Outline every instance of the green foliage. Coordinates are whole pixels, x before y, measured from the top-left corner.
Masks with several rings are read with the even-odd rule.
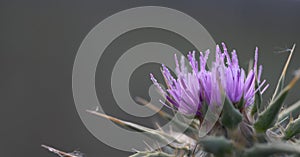
[[[295,77],[286,87],[282,86],[284,85],[284,80],[288,65],[289,65],[293,52],[295,48],[295,45],[293,45],[293,47],[286,63],[278,82],[276,89],[270,102],[266,110],[259,114],[258,117],[257,121],[254,123],[254,127],[258,133],[268,131],[266,130],[274,126],[278,119],[278,115],[285,99],[289,91],[295,84],[295,83],[299,78],[299,76],[295,76]]]
[[[226,97],[223,108],[223,113],[221,117],[221,121],[224,126],[230,129],[235,129],[242,120],[242,115],[238,109],[234,108],[234,106]]]
[[[213,154],[217,157],[222,157],[228,155],[230,155],[233,150],[233,142],[223,137],[213,136],[208,136],[200,140],[199,141],[200,146],[202,146],[204,150],[205,151]]]
[[[245,152],[243,155],[243,157],[264,157],[277,154],[287,154],[300,155],[300,148],[299,150],[300,145],[295,145],[284,143],[269,143],[265,144],[257,144],[250,148],[245,150]]]
[[[279,115],[278,117],[278,121],[281,121],[290,116],[291,116],[295,117],[299,115],[300,111],[300,101],[297,101],[297,102],[291,105],[287,108],[282,111]]]
[[[254,123],[254,128],[255,128],[257,132],[264,132],[268,129],[274,126],[274,125],[277,120],[277,116],[283,104],[284,99],[285,99],[287,94],[289,90],[290,89],[286,89],[282,91],[274,101],[270,103],[266,110],[263,112],[258,116],[258,120]]]
[[[292,121],[288,124],[288,125],[284,132],[285,134],[284,139],[287,140],[288,140],[296,135],[300,133],[300,118],[297,119]]]

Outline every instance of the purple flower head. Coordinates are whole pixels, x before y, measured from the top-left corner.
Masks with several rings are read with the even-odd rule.
[[[258,74],[257,71],[258,49],[256,48],[253,68],[246,75],[244,69],[239,67],[236,51],[234,50],[229,54],[224,43],[222,43],[223,53],[219,46],[216,47],[216,60],[212,63],[212,67],[209,71],[206,67],[208,57],[210,52],[207,50],[204,54],[200,51],[199,63],[195,56],[195,51],[189,53],[187,56],[192,71],[189,71],[186,65],[184,56],[181,56],[180,62],[175,54],[175,61],[176,65],[175,72],[177,77],[174,78],[166,66],[162,65],[162,73],[165,79],[167,87],[166,91],[162,89],[162,88],[152,74],[150,74],[151,79],[156,87],[159,89],[160,93],[164,95],[168,103],[174,106],[180,112],[186,114],[195,114],[201,117],[201,112],[200,112],[202,105],[208,105],[214,104],[221,105],[222,101],[222,94],[225,94],[230,101],[234,104],[240,103],[242,100],[243,106],[247,107],[253,104],[256,91],[262,93],[267,89],[268,85],[267,84],[263,90],[259,90],[265,85],[265,80],[261,82],[260,79],[262,71],[262,66],[259,67]],[[256,90],[255,86],[256,82],[259,86]]]
[[[150,74],[151,79],[153,82],[164,96],[165,96],[167,101],[173,105],[181,112],[185,114],[200,114],[199,109],[201,105],[202,100],[199,92],[202,91],[200,87],[196,73],[189,73],[186,66],[185,65],[184,59],[186,59],[182,56],[181,58],[180,65],[179,64],[176,56],[175,54],[176,68],[176,72],[177,78],[175,79],[171,74],[167,67],[166,68],[163,64],[162,67],[162,72],[166,82],[168,89],[164,92],[152,74]]]
[[[226,84],[224,85],[227,97],[228,97],[231,102],[235,104],[240,102],[242,99],[244,102],[244,106],[248,106],[253,104],[254,102],[255,93],[259,91],[262,88],[266,81],[260,82],[260,78],[262,71],[262,66],[260,66],[258,75],[257,72],[258,52],[258,48],[256,48],[255,53],[254,62],[254,66],[248,73],[246,77],[244,69],[239,67],[237,55],[235,50],[232,51],[231,56],[228,54],[227,49],[224,43],[222,43],[223,48],[224,50],[224,54],[226,57],[227,62],[226,65],[226,76],[225,80]],[[261,95],[268,87],[268,85],[267,84],[264,89],[261,91]],[[255,87],[256,82],[259,83],[259,86],[256,90]]]

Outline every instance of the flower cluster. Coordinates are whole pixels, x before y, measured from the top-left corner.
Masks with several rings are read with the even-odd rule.
[[[203,105],[208,105],[214,104],[221,105],[222,101],[222,94],[224,93],[227,98],[234,104],[238,104],[242,103],[242,107],[248,107],[254,103],[255,93],[259,92],[263,93],[268,87],[268,84],[263,88],[265,84],[265,80],[261,82],[260,79],[262,71],[262,66],[257,67],[258,55],[258,50],[256,47],[253,67],[245,75],[245,70],[239,66],[238,59],[235,49],[229,54],[224,43],[222,43],[223,53],[218,45],[216,46],[215,61],[212,62],[212,67],[208,71],[207,64],[210,51],[208,49],[204,54],[200,52],[199,62],[196,60],[195,51],[189,53],[187,57],[192,70],[188,72],[188,68],[185,63],[185,57],[181,55],[180,64],[175,54],[176,67],[175,72],[177,77],[174,78],[166,66],[162,64],[162,71],[167,87],[166,91],[162,88],[152,74],[149,75],[154,84],[164,96],[169,104],[171,104],[177,108],[179,112],[186,114],[196,114],[200,116]]]

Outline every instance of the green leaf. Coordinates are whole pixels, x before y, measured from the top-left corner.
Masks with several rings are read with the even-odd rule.
[[[265,132],[265,131],[273,126],[277,120],[278,114],[283,104],[284,99],[285,99],[287,94],[288,94],[289,89],[287,88],[284,89],[286,90],[281,91],[280,95],[276,97],[278,98],[274,100],[274,101],[270,103],[266,110],[259,114],[257,121],[254,123],[254,127],[256,131],[260,133],[261,132]]]
[[[278,121],[280,121],[286,118],[287,117],[291,116],[290,115],[294,116],[298,116],[300,112],[300,99],[299,101],[291,105],[287,108],[282,111],[279,115],[278,117]]]
[[[300,133],[300,118],[297,119],[292,121],[287,125],[287,127],[284,132],[285,134],[284,139],[287,140],[288,140],[294,136]]]
[[[287,95],[289,91],[296,83],[300,78],[300,74],[299,74],[295,76],[290,82],[280,93],[273,102],[272,100],[266,110],[261,113],[258,117],[257,121],[254,123],[254,127],[257,132],[262,133],[260,132],[264,132],[268,129],[274,126],[274,125],[278,119],[278,114],[283,104],[283,102]]]
[[[291,154],[300,155],[300,145],[295,145],[284,143],[270,143],[268,144],[257,144],[250,148],[245,150],[243,157],[266,157],[271,155],[280,154]]]
[[[222,116],[221,117],[221,121],[223,125],[230,129],[233,129],[237,127],[238,125],[242,120],[242,115],[239,111],[239,110],[235,108],[233,104],[226,98],[224,103]]]
[[[213,154],[217,157],[222,157],[229,154],[233,151],[234,146],[232,141],[220,136],[219,137],[213,136],[207,136],[202,139],[199,140],[200,147],[201,146],[204,150],[205,151]]]

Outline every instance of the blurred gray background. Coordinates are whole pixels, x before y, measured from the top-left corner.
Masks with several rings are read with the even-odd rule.
[[[29,0],[25,1],[7,0],[1,0],[0,5],[0,103],[1,107],[0,112],[0,144],[1,156],[42,156],[47,157],[56,156],[39,147],[43,143],[63,150],[70,151],[77,149],[86,153],[88,157],[105,156],[127,156],[132,153],[120,151],[105,145],[90,134],[81,121],[75,108],[72,93],[72,68],[76,53],[83,39],[91,29],[105,18],[122,10],[134,7],[152,5],[170,7],[186,13],[200,22],[208,31],[217,43],[226,42],[229,49],[235,48],[239,54],[240,64],[246,68],[248,60],[253,58],[254,49],[257,45],[260,51],[259,56],[260,63],[264,66],[263,76],[271,85],[265,95],[265,103],[275,88],[275,84],[288,54],[273,52],[292,47],[293,42],[300,46],[300,0],[244,1],[217,1],[213,0],[205,1],[187,1],[171,0],[157,1],[109,0],[87,1]],[[105,111],[109,114],[141,124],[151,126],[158,117],[140,118],[124,114],[114,101],[109,88],[111,70],[115,62],[121,54],[129,48],[139,43],[150,41],[163,41],[170,44],[175,42],[175,47],[183,51],[192,50],[193,46],[188,44],[178,35],[153,29],[143,31],[138,30],[127,33],[114,41],[99,62],[96,77],[97,94]],[[136,70],[131,77],[130,88],[132,97],[139,96],[147,98],[148,87],[151,83],[147,75],[152,72],[159,76],[159,64],[145,64]],[[292,78],[293,71],[300,67],[300,49],[296,46],[296,51],[287,74],[287,81]],[[286,103],[291,104],[299,99],[300,84],[298,83],[289,95]],[[122,43],[123,47],[117,47]]]

